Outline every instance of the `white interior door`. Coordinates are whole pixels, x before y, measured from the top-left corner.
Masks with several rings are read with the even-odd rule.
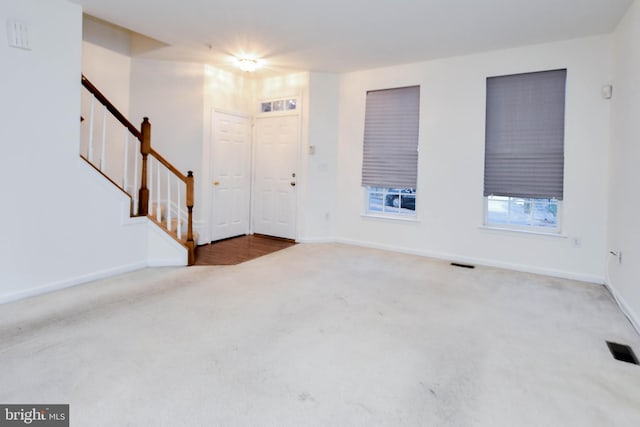
[[[213,241],[250,233],[249,232],[250,208],[250,169],[251,155],[250,144],[251,128],[249,118],[214,111],[212,121],[212,131],[213,139],[211,152],[212,182],[211,227],[211,240]]]
[[[296,180],[297,158],[299,139],[299,119],[297,115],[282,115],[276,116],[255,118],[255,162],[253,228],[255,233],[291,239],[296,239]]]

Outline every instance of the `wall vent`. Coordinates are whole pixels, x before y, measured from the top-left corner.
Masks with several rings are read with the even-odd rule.
[[[474,265],[459,263],[455,262],[451,262],[450,265],[456,267],[471,269],[474,269],[475,267]]]
[[[10,20],[6,22],[7,28],[8,43],[10,47],[26,50],[31,50],[30,39],[29,35],[30,31],[28,23],[14,20]]]

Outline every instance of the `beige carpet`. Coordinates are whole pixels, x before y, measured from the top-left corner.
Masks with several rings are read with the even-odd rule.
[[[640,367],[612,359],[604,340],[627,343],[640,353],[640,340],[602,286],[487,268],[465,269],[451,267],[443,261],[347,246],[318,244],[295,246],[238,266],[149,269],[0,307],[0,403],[70,403],[72,426],[576,426],[640,426]]]

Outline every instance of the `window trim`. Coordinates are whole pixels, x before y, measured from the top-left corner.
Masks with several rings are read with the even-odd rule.
[[[413,214],[396,212],[377,212],[368,210],[369,204],[369,195],[371,186],[361,186],[362,194],[362,203],[363,209],[361,213],[361,217],[366,218],[389,220],[396,220],[408,222],[419,222],[418,209],[418,200],[417,189],[415,190],[416,208],[413,212]]]
[[[419,197],[416,191],[419,173],[419,157],[421,110],[421,84],[370,90],[366,90],[365,101],[361,180],[362,196],[362,217],[408,221],[416,221],[418,216],[418,207],[414,205],[414,209],[404,209],[389,207],[391,211],[386,211],[388,194],[396,194],[387,190],[396,189],[398,198],[403,196],[402,190],[411,188],[414,201]],[[382,194],[382,202],[381,211],[370,210],[373,201],[371,194]]]
[[[301,102],[301,95],[292,95],[290,96],[271,98],[259,99],[256,104],[256,112],[255,116],[258,117],[268,116],[269,117],[291,115],[299,115],[302,107]],[[295,100],[296,104],[296,109],[273,110],[267,111],[262,111],[262,103],[270,103],[272,104],[279,101],[283,101],[285,102],[291,100]]]
[[[488,220],[488,196],[483,196],[483,224],[480,228],[493,230],[517,232],[530,234],[565,237],[563,234],[563,226],[562,215],[564,208],[564,200],[557,200],[557,205],[558,209],[556,215],[557,220],[556,227],[529,226],[513,224],[491,223]]]
[[[569,236],[563,233],[551,233],[545,232],[538,230],[525,230],[492,226],[490,225],[482,225],[478,227],[481,230],[491,232],[506,233],[535,236],[554,238],[567,239]]]
[[[547,235],[562,235],[566,160],[566,125],[568,68],[546,70],[486,77],[483,206],[483,228]],[[511,207],[514,199],[555,199],[557,208],[554,226],[499,223],[489,221],[489,200],[492,196],[508,198],[510,207],[507,220],[512,222]],[[523,113],[511,118],[514,109]],[[540,145],[531,143],[538,140]],[[535,96],[529,95],[535,91]],[[546,163],[540,165],[541,160]]]

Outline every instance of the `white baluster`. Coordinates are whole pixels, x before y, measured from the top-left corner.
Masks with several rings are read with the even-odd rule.
[[[101,152],[100,167],[100,171],[104,171],[106,167],[106,159],[105,155],[106,151],[106,140],[107,118],[107,110],[106,105],[103,109],[103,122],[102,143]]]
[[[160,163],[159,159],[156,170],[157,168],[157,188],[156,193],[157,199],[156,197],[157,215],[157,221],[161,223],[161,204],[160,200],[161,194],[160,195],[161,185]]]
[[[95,97],[91,95],[90,113],[89,134],[89,140],[87,156],[87,160],[92,164],[93,150],[94,125],[94,111]]]
[[[171,190],[170,192],[171,184],[171,172],[168,168],[167,171],[167,200],[166,204],[167,214],[167,229],[171,230]]]
[[[125,192],[129,193],[128,186],[128,155],[129,147],[128,142],[129,138],[129,133],[128,133],[125,128],[124,150],[124,158],[123,181],[123,187],[125,191]]]
[[[153,203],[154,203],[153,199],[155,186],[153,176],[153,157],[149,156],[147,161],[148,165],[148,176],[147,178],[149,194],[149,215],[152,216],[154,215],[153,208]]]
[[[138,179],[137,181],[138,175],[139,142],[136,138],[134,156],[134,186],[133,190],[134,200],[134,210],[136,215],[138,214],[139,210],[138,211],[139,206],[138,199]]]
[[[177,235],[178,239],[181,239],[182,235],[181,226],[180,227],[181,221],[181,192],[182,182],[178,180],[177,193],[177,220],[178,224]]]

